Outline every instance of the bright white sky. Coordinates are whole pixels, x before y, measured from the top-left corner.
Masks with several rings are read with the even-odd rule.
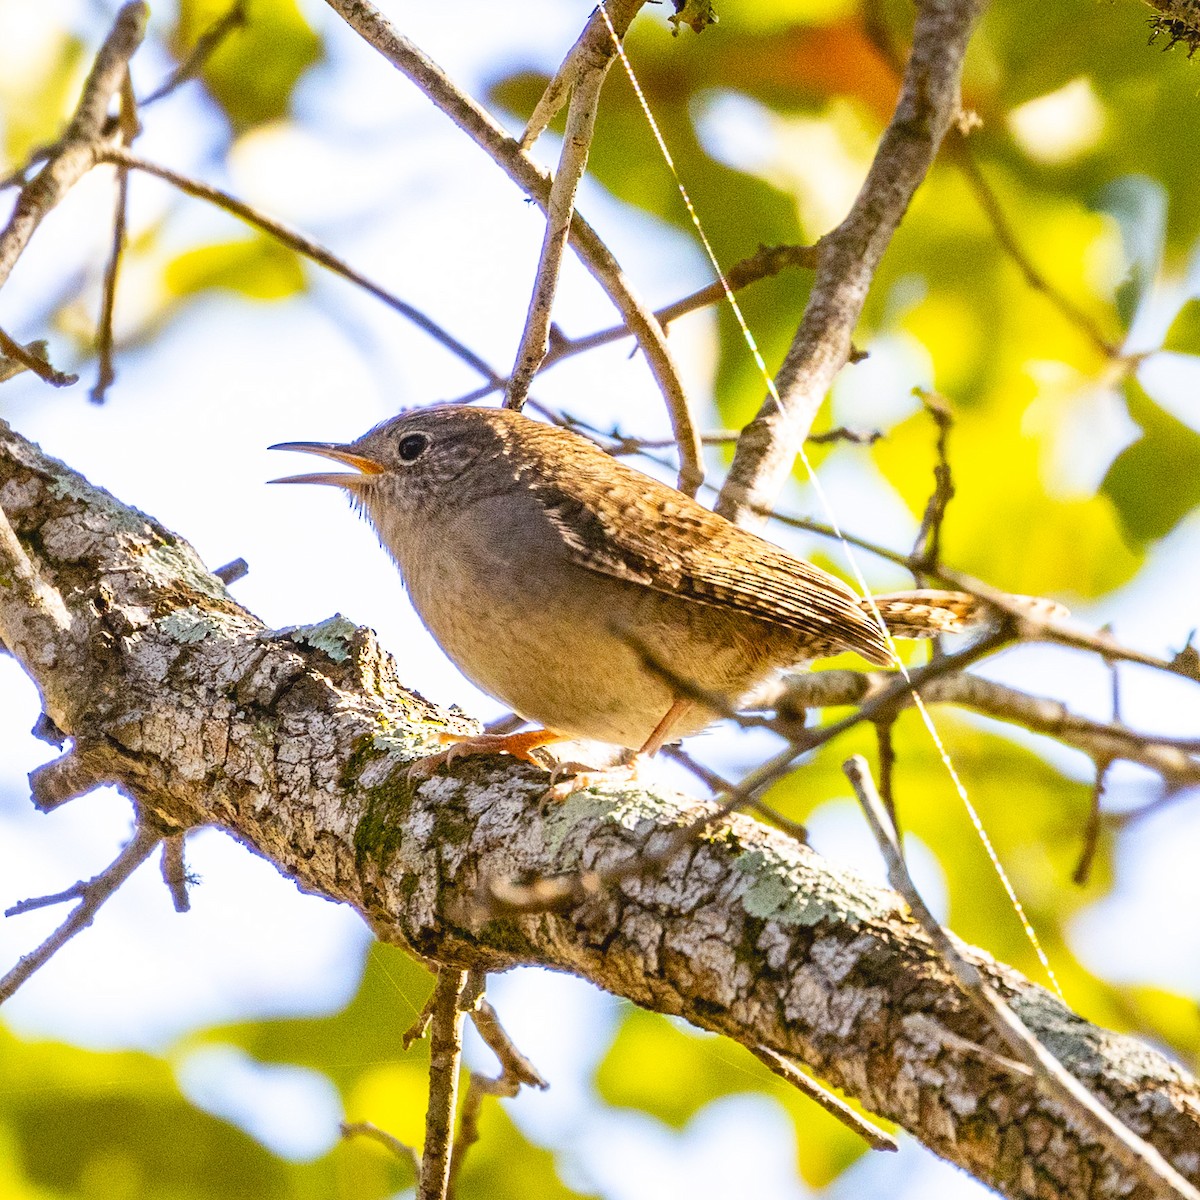
[[[90,477],[185,535],[213,567],[243,555],[252,569],[234,595],[273,626],[302,624],[339,612],[377,629],[418,691],[488,717],[497,709],[451,670],[412,614],[388,559],[334,490],[264,487],[295,464],[264,448],[278,440],[348,440],[401,407],[454,396],[477,383],[472,373],[388,311],[342,282],[311,272],[317,299],[262,306],[220,294],[202,301],[145,350],[120,355],[118,381],[103,410],[88,404],[84,387],[53,393],[26,376],[0,391],[0,416]],[[315,1],[304,10],[327,37],[328,60],[300,87],[299,108],[310,128],[261,130],[235,150],[227,183],[234,192],[304,228],[444,324],[500,369],[512,361],[541,237],[540,217],[480,152]],[[191,1028],[223,1019],[332,1010],[352,993],[367,934],[354,912],[305,895],[224,836],[207,831],[188,840],[189,865],[203,877],[187,917],[176,916],[154,868],[144,867],[95,922],[4,1007],[5,1021],[22,1036],[61,1038],[92,1047],[164,1047]],[[786,1118],[766,1099],[734,1098],[706,1110],[679,1136],[638,1115],[599,1111],[586,1084],[614,1026],[619,1004],[577,981],[527,970],[496,980],[494,994],[508,1028],[554,1084],[550,1094],[522,1096],[511,1111],[535,1140],[572,1147],[565,1169],[573,1183],[621,1200],[664,1195],[797,1197],[794,1138]],[[1107,975],[1200,993],[1200,934],[1195,923],[1169,917],[1200,910],[1200,880],[1186,851],[1200,839],[1198,806],[1182,802],[1124,839],[1120,889],[1079,921],[1078,949]],[[0,661],[0,907],[88,878],[110,860],[129,831],[129,806],[113,793],[91,796],[47,817],[31,811],[24,774],[53,753],[24,733],[38,716],[36,692],[9,658]],[[553,69],[585,20],[591,0],[526,0],[519,24],[503,7],[477,0],[446,6],[402,1],[383,5],[400,27],[474,93],[511,65]],[[243,1124],[278,1150],[303,1158],[324,1152],[336,1134],[338,1098],[318,1080],[209,1054],[179,1063],[188,1094]],[[100,264],[112,191],[97,171],[50,220],[3,294],[0,321],[25,339],[42,333],[31,317],[86,256]],[[1195,523],[1160,549],[1142,580],[1095,614],[1156,652],[1183,641],[1200,582]],[[642,365],[620,348],[557,368],[534,391],[580,415],[661,436],[667,421]],[[597,187],[586,186],[582,205],[653,303],[674,298],[709,280],[699,253],[678,233],[620,211]],[[68,21],[94,46],[109,18],[109,5],[0,0],[0,77],[38,52],[42,31]],[[184,95],[150,112],[140,152],[211,179],[220,130]],[[839,415],[864,427],[904,409],[925,368],[911,347],[895,347],[838,390]],[[242,227],[148,179],[133,178],[134,232],[170,212],[171,252],[204,237],[241,238]],[[870,491],[835,458],[825,482],[845,525],[903,545],[912,524],[882,485]],[[847,802],[832,801],[811,824],[816,847],[879,878],[875,852]],[[1195,696],[1182,687],[1165,707],[1161,677],[1147,683],[1128,673],[1128,714],[1158,728],[1194,732]],[[572,259],[556,315],[570,333],[611,325],[610,305]],[[696,396],[708,396],[712,354],[707,313],[675,326],[671,338]],[[910,1182],[898,1196],[980,1194],[974,1185],[909,1145]],[[60,909],[0,922],[0,963],[11,963],[62,919]],[[751,138],[769,150],[771,130],[737,107],[723,125],[719,103],[709,113],[714,142]],[[120,303],[131,320],[165,253],[129,268]],[[703,745],[711,762],[746,764],[761,745],[717,734]],[[1031,689],[1061,690],[1061,660],[1026,656],[1022,678]],[[838,1194],[874,1194],[890,1166],[868,1159],[839,1184]],[[933,856],[914,846],[919,879],[934,902],[945,892]],[[167,66],[147,52],[136,61],[135,83],[144,92]],[[57,358],[68,343],[52,334]]]

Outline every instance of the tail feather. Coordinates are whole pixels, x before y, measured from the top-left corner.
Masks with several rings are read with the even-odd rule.
[[[874,603],[893,637],[900,638],[927,638],[943,634],[959,633],[991,623],[997,619],[997,608],[970,593],[929,589],[921,589],[874,596]],[[1037,597],[1010,595],[1005,600],[1027,612],[1030,617],[1042,620],[1057,620],[1067,616],[1069,611],[1055,601]],[[862,600],[862,607],[870,612],[870,603]]]

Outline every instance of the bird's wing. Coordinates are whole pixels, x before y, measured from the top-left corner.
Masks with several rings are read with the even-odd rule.
[[[879,628],[845,583],[708,510],[690,498],[596,451],[596,456],[572,450],[570,469],[527,480],[541,509],[573,561],[594,571],[698,602],[732,610],[797,631],[817,656],[853,649],[874,662],[891,661]]]

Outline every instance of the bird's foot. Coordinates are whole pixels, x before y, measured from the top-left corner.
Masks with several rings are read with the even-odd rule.
[[[505,753],[545,770],[551,769],[545,760],[534,755],[533,751],[557,741],[563,740],[562,735],[548,729],[533,729],[511,734],[490,734],[462,735],[446,732],[438,733],[439,740],[449,744],[447,749],[415,760],[408,768],[408,778],[428,778],[439,769],[464,756],[500,754]]]
[[[551,785],[539,800],[539,811],[543,813],[551,803],[562,803],[578,792],[600,785],[628,783],[636,780],[642,755],[634,755],[627,761],[600,768],[577,762],[557,763],[553,769]]]

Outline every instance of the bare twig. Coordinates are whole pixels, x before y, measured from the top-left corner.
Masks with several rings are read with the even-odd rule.
[[[880,781],[880,790],[884,805],[893,824],[899,832],[900,828],[894,791],[894,770],[896,757],[893,739],[894,716],[886,716],[874,722],[874,727],[876,734]]]
[[[816,247],[797,245],[761,246],[755,254],[738,262],[726,271],[726,281],[735,292],[758,280],[776,275],[789,266],[812,268],[817,262]],[[571,357],[635,335],[624,323],[573,339],[563,336],[556,326],[551,326],[549,350],[539,370],[545,370]],[[680,317],[720,302],[725,299],[725,291],[720,282],[714,282],[654,312],[654,316],[664,329]],[[506,386],[508,380],[483,386],[458,398],[457,403],[469,403],[482,399]],[[818,435],[811,440],[819,440],[828,435]],[[664,445],[676,445],[674,441]]]
[[[178,913],[190,911],[190,899],[188,889],[190,881],[186,868],[185,853],[185,835],[180,833],[170,835],[163,838],[160,868],[163,880],[172,898],[173,906]]]
[[[855,755],[843,765],[886,860],[889,884],[904,897],[912,913],[969,998],[1015,1057],[1030,1068],[1038,1088],[1086,1122],[1112,1156],[1120,1161],[1150,1192],[1167,1200],[1200,1200],[1200,1192],[1166,1161],[1162,1154],[1107,1111],[1087,1089],[1035,1038],[994,988],[985,982],[977,967],[966,959],[926,907],[905,867],[897,838],[876,791],[866,761]]]
[[[611,25],[611,15],[597,8],[550,85],[523,136],[520,147],[527,150],[569,90],[570,99],[565,133],[546,208],[546,228],[524,331],[506,391],[505,406],[520,410],[533,378],[545,361],[550,341],[553,302],[575,208],[575,196],[586,169],[602,87],[618,48],[616,27]],[[625,29],[645,0],[620,0]]]
[[[867,177],[847,218],[818,244],[819,263],[805,312],[775,382],[779,403],[770,395],[743,434],[716,508],[730,519],[743,519],[772,504],[834,378],[849,357],[852,335],[877,266],[915,191],[927,173],[947,128],[959,110],[959,87],[962,59],[983,0],[923,0],[918,4],[913,43],[897,108],[884,134]]]
[[[199,75],[213,54],[231,33],[246,23],[246,0],[234,0],[226,12],[220,16],[200,35],[190,53],[158,87],[141,101],[141,107],[146,107],[168,96],[189,80]]]
[[[1049,302],[1082,331],[1103,355],[1114,359],[1120,355],[1120,348],[1106,338],[1095,321],[1041,273],[1022,246],[998,199],[979,168],[969,141],[972,123],[965,118],[968,114],[959,114],[959,119],[952,125],[947,137],[947,146],[953,160],[963,172],[994,232],[998,242],[1021,272],[1030,287],[1046,296]],[[877,0],[869,0],[864,6],[864,26],[868,36],[882,58],[893,71],[899,74],[902,68],[902,56],[892,36],[882,4]]]
[[[35,950],[21,957],[17,964],[0,981],[0,1003],[6,1000],[74,936],[90,925],[101,907],[149,856],[160,840],[160,833],[144,826],[139,826],[134,836],[113,862],[104,871],[85,883],[77,885],[81,902],[62,925]]]
[[[1074,882],[1081,887],[1087,883],[1099,841],[1102,804],[1109,772],[1114,760],[1110,754],[1095,755],[1095,778],[1080,856],[1072,876]],[[1125,728],[1122,716],[1120,675],[1117,663],[1108,659],[1111,688],[1111,725],[1121,729]],[[1107,626],[1103,632],[1110,633],[1111,629]]]
[[[430,1028],[430,1085],[425,1137],[417,1194],[418,1200],[446,1200],[449,1177],[453,1129],[462,1046],[462,1028],[464,1015],[460,1004],[468,973],[461,969],[444,966],[439,969],[434,992]]]
[[[501,1074],[493,1078],[471,1071],[462,1108],[460,1126],[451,1157],[446,1198],[453,1200],[466,1154],[479,1138],[479,1118],[485,1096],[515,1097],[523,1085],[544,1089],[549,1086],[526,1057],[517,1049],[500,1023],[495,1011],[484,997],[484,975],[473,969],[465,989],[465,996],[474,993],[474,1001],[464,1001],[463,1007],[469,1012],[480,1036],[496,1056],[501,1066]]]
[[[21,901],[5,910],[4,917],[14,917],[28,912],[33,911],[78,899],[85,893],[86,883],[80,882],[60,892],[39,897],[34,897]]]
[[[1118,359],[1122,349],[1104,335],[1096,321],[1058,288],[1054,286],[1036,266],[1021,244],[998,199],[979,167],[967,137],[955,129],[949,139],[949,147],[953,160],[961,169],[992,227],[998,242],[1020,271],[1029,287],[1043,295],[1072,324],[1083,333],[1105,358]]]
[[[505,1075],[518,1084],[545,1090],[549,1085],[529,1060],[515,1045],[501,1024],[495,1010],[482,995],[471,1013],[473,1023],[481,1038],[497,1058]]]
[[[519,143],[521,149],[528,150],[549,125],[581,78],[592,70],[597,62],[611,61],[615,50],[610,29],[620,38],[624,37],[633,19],[647,0],[608,0],[606,5],[608,20],[598,8],[593,11],[580,36],[560,65],[530,117]]]
[[[773,1050],[758,1046],[750,1051],[774,1073],[797,1089],[867,1142],[872,1150],[898,1152],[899,1144],[894,1137],[864,1117],[849,1105]]]
[[[23,345],[14,340],[4,330],[0,330],[0,383],[28,369],[54,387],[70,386],[78,381],[78,375],[60,372],[51,366],[46,358],[47,343],[42,339]]]
[[[34,232],[46,215],[78,180],[99,161],[109,104],[121,85],[130,59],[142,41],[150,9],[142,0],[133,0],[120,9],[113,26],[99,52],[86,82],[78,105],[61,139],[51,151],[44,167],[20,189],[8,224],[0,234],[0,286],[5,282]]]
[[[107,390],[116,377],[113,362],[113,326],[117,281],[126,238],[128,195],[128,167],[117,166],[113,225],[110,251],[104,274],[101,311],[97,335],[98,373],[96,383],[90,394],[91,402],[98,404],[104,403]],[[118,124],[121,143],[128,148],[139,130],[136,102],[127,67],[122,82],[120,115]]]
[[[420,1160],[413,1148],[370,1122],[340,1122],[339,1129],[342,1138],[347,1139],[357,1136],[366,1137],[379,1143],[412,1168],[414,1179],[420,1179]]]
[[[245,577],[249,572],[248,564],[244,558],[239,557],[215,569],[212,573],[227,586]]]
[[[954,704],[995,719],[1013,723],[1082,751],[1097,761],[1123,760],[1137,763],[1161,775],[1172,788],[1200,783],[1200,738],[1171,738],[1132,730],[1121,724],[1094,720],[1077,715],[1059,700],[1027,693],[976,675],[959,672],[929,682],[919,689],[926,703]],[[793,720],[801,710],[854,705],[893,686],[895,676],[890,672],[864,672],[834,670],[787,676],[776,693],[762,697],[763,706],[775,706],[784,720]],[[899,706],[907,706],[912,698],[900,692],[896,698]]]
[[[953,419],[949,404],[942,396],[917,388],[917,393],[925,410],[933,419],[937,432],[935,444],[934,489],[927,503],[920,528],[915,539],[911,556],[921,566],[913,571],[919,586],[923,583],[925,575],[937,569],[941,555],[941,531],[948,507],[955,494],[952,474],[948,454],[948,441]]]
[[[369,0],[326,0],[353,29],[408,78],[495,161],[545,212],[551,185],[548,175],[477,102],[462,92],[431,59],[395,29]],[[635,295],[616,258],[577,211],[571,224],[570,241],[584,263],[609,296],[640,345],[665,400],[681,455],[680,488],[693,495],[703,478],[701,456],[686,395],[661,325],[646,305]]]
[[[436,987],[414,1020],[402,1036],[402,1048],[408,1050],[413,1043],[424,1037],[429,1028],[433,1011],[437,998]]]
[[[602,86],[611,62],[611,54],[579,77],[573,89],[558,167],[553,179],[546,211],[546,225],[536,276],[524,329],[505,397],[505,407],[520,410],[534,376],[540,368],[548,350],[552,308],[574,211],[576,192],[586,170]]]
[[[103,160],[138,170],[164,180],[189,195],[216,205],[371,294],[417,326],[486,378],[498,382],[500,377],[486,362],[422,312],[364,276],[323,246],[283,222],[271,217],[232,195],[201,181],[140,157],[121,147],[109,145],[102,153]]]

